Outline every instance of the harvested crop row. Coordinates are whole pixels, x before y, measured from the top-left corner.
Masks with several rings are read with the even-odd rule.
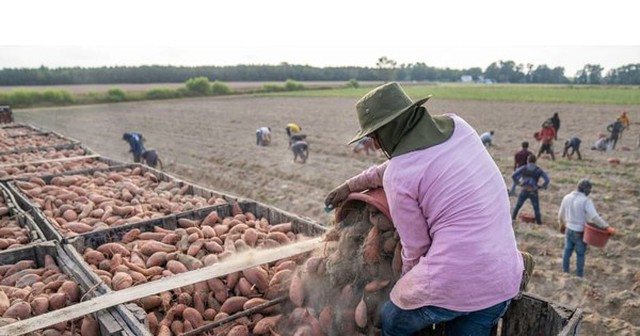
[[[52,224],[66,237],[116,226],[134,223],[217,204],[226,203],[224,199],[214,195],[209,199],[199,196],[188,194],[189,186],[174,180],[168,181],[160,181],[157,176],[150,172],[144,172],[140,166],[116,171],[97,171],[89,175],[68,175],[53,177],[49,183],[34,176],[28,181],[15,181],[16,186],[33,202],[39,207]]]
[[[243,213],[238,206],[234,206],[233,216],[222,218],[214,211],[201,220],[180,219],[178,223],[181,227],[172,231],[155,226],[155,232],[144,232],[134,229],[124,234],[121,241],[104,244],[93,249],[87,247],[83,252],[83,258],[106,285],[116,290],[194,270],[223,261],[244,250],[275,247],[305,238],[293,232],[291,223],[270,224],[265,218],[257,219],[252,212]],[[286,294],[289,287],[289,276],[303,257],[294,257],[268,265],[255,267],[210,280],[141,299],[136,302],[146,310],[150,329],[156,335],[175,335],[197,328],[202,325],[253,307]],[[281,307],[274,306],[215,329],[212,334],[223,335],[235,327],[251,330],[264,327],[263,318],[277,313]]]
[[[4,250],[27,245],[30,241],[30,230],[20,226],[19,222],[15,218],[11,216],[9,207],[2,196],[0,196],[0,250]]]
[[[77,283],[71,279],[59,269],[53,257],[46,254],[44,267],[37,269],[34,260],[24,260],[17,263],[0,266],[0,317],[0,326],[2,326],[69,306],[80,301],[81,292]],[[98,323],[92,316],[88,315],[81,319],[59,323],[41,331],[34,332],[33,335],[79,335],[86,336],[100,334]]]
[[[48,133],[44,134],[35,134],[31,136],[25,137],[20,137],[8,138],[0,137],[0,151],[9,151],[22,149],[26,148],[47,147],[72,143],[68,140],[60,137],[52,133]]]
[[[12,164],[35,161],[50,160],[73,157],[82,156],[87,155],[85,148],[63,149],[47,148],[49,149],[37,150],[21,153],[15,153],[5,154],[0,156],[0,164]]]
[[[4,138],[21,136],[34,135],[41,134],[42,132],[36,129],[26,126],[22,126],[18,127],[6,127],[0,128],[0,137],[6,137]]]
[[[366,205],[359,211],[352,211],[325,236],[326,243],[324,247],[315,251],[302,267],[297,268],[294,273],[289,288],[290,305],[275,329],[279,334],[294,335],[371,335],[380,333],[379,313],[382,304],[389,299],[389,292],[400,276],[402,270],[401,249],[399,238],[390,220],[371,205]]]
[[[23,178],[35,176],[50,175],[64,173],[64,172],[91,169],[100,169],[109,168],[108,164],[93,158],[85,159],[59,162],[49,162],[34,164],[26,164],[15,166],[0,168],[0,178],[4,179],[9,178]]]

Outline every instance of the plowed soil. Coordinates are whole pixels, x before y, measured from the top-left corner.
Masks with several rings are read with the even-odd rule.
[[[586,311],[579,335],[640,335],[640,236],[638,219],[640,215],[640,152],[637,147],[640,125],[633,123],[613,152],[606,153],[589,150],[599,133],[623,111],[627,111],[632,121],[640,121],[640,106],[600,106],[588,105],[459,101],[443,101],[433,97],[426,106],[432,114],[455,112],[481,132],[495,130],[494,146],[489,149],[509,186],[514,154],[522,141],[529,140],[533,150],[537,152],[537,142],[531,137],[545,119],[557,111],[561,119],[559,139],[555,146],[556,162],[541,159],[538,164],[549,173],[551,180],[549,189],[541,192],[542,226],[514,221],[519,248],[535,255],[537,264],[530,286],[530,292],[572,308],[579,307]],[[354,106],[356,98],[285,98],[250,96],[226,97],[25,110],[16,111],[16,120],[51,129],[78,140],[98,153],[113,159],[131,162],[127,143],[120,139],[124,131],[139,131],[147,138],[146,147],[157,149],[167,172],[211,189],[257,200],[325,224],[330,216],[324,212],[323,199],[328,192],[346,179],[383,160],[383,156],[354,155],[346,143],[358,128]],[[563,196],[573,190],[580,177],[590,177],[595,184],[592,197],[598,211],[618,232],[603,249],[588,248],[584,280],[562,272],[563,235],[558,232],[557,211]],[[310,157],[306,165],[293,163],[284,128],[289,121],[300,124],[310,143]],[[562,142],[574,134],[583,140],[583,161],[560,159]],[[256,147],[255,129],[262,126],[272,127],[273,141],[270,147]],[[606,160],[611,157],[620,158],[621,164],[612,167]],[[520,212],[533,212],[528,202]]]

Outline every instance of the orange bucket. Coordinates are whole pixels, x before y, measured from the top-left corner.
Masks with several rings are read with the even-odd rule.
[[[590,223],[585,226],[583,238],[583,242],[587,244],[592,246],[601,248],[605,246],[610,237],[609,233],[605,230],[600,229]]]

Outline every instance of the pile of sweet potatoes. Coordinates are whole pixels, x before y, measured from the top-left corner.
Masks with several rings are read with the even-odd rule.
[[[0,194],[0,251],[12,248],[23,246],[31,242],[29,228],[21,227],[17,219],[11,216],[10,210],[3,197]]]
[[[72,142],[53,133],[41,133],[39,134],[34,134],[29,136],[13,137],[0,137],[0,152],[6,152],[28,148],[49,147],[58,145],[69,144]]]
[[[105,284],[115,290],[126,288],[165,277],[194,270],[223,261],[248,249],[275,247],[305,238],[293,232],[291,223],[270,223],[264,218],[256,218],[252,212],[243,212],[236,203],[232,216],[221,218],[216,211],[210,212],[205,218],[194,220],[183,218],[178,220],[179,228],[172,230],[155,227],[155,232],[142,232],[138,229],[131,230],[123,235],[121,241],[104,244],[93,249],[87,248],[82,252],[84,259]],[[288,290],[288,279],[301,259],[297,257],[279,261],[271,265],[262,265],[203,282],[144,298],[136,302],[148,312],[149,329],[155,334],[162,336],[175,335],[253,307],[286,294]],[[215,329],[213,333],[217,335],[240,335],[238,330],[251,330],[255,334],[267,333],[275,320],[268,317],[278,312],[280,307],[274,306]]]
[[[5,167],[0,167],[0,179],[15,178],[24,178],[34,176],[50,175],[64,173],[64,172],[91,169],[99,169],[108,168],[109,164],[98,160],[94,158],[85,158],[87,159],[82,159],[67,161],[60,161],[36,163],[27,163],[20,165]]]
[[[151,172],[144,172],[140,166],[116,171],[97,171],[92,174],[65,175],[54,177],[47,183],[39,177],[33,177],[28,181],[15,181],[16,186],[33,202],[40,207],[44,214],[63,236],[68,237],[116,226],[139,222],[217,204],[226,203],[225,199],[215,196],[208,199],[187,193],[190,187],[175,180],[161,181]]]
[[[373,206],[364,205],[358,210],[354,210],[341,222],[326,234],[326,245],[305,262],[303,266],[296,269],[291,278],[289,289],[290,300],[293,304],[278,323],[276,330],[281,334],[294,335],[364,335],[379,334],[380,322],[379,312],[382,304],[389,299],[389,293],[392,287],[399,278],[402,270],[401,245],[397,234],[390,220]]]
[[[79,148],[64,149],[46,148],[46,149],[30,151],[26,152],[5,154],[0,156],[0,165],[16,164],[21,163],[26,163],[36,161],[51,160],[74,157],[87,155],[85,149],[78,147]]]
[[[59,269],[52,255],[45,255],[44,267],[38,268],[34,260],[23,260],[14,264],[0,265],[0,326],[2,326],[69,306],[80,301],[81,293],[77,283],[71,279]],[[37,335],[50,336],[61,335],[78,335],[87,336],[100,334],[98,323],[90,314],[80,320],[62,322],[32,334]]]
[[[0,137],[4,137],[6,138],[11,137],[15,137],[31,135],[35,135],[43,133],[43,132],[33,128],[29,126],[13,126],[9,127],[4,127],[0,128]]]

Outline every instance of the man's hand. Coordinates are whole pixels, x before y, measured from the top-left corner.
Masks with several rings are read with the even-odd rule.
[[[562,224],[560,228],[560,233],[564,234],[566,231],[566,225]]]
[[[324,203],[327,207],[332,209],[337,207],[347,198],[351,191],[347,183],[346,182],[331,191],[327,196]]]
[[[605,229],[610,236],[614,236],[616,232],[615,228],[614,228],[610,226],[609,226]]]

